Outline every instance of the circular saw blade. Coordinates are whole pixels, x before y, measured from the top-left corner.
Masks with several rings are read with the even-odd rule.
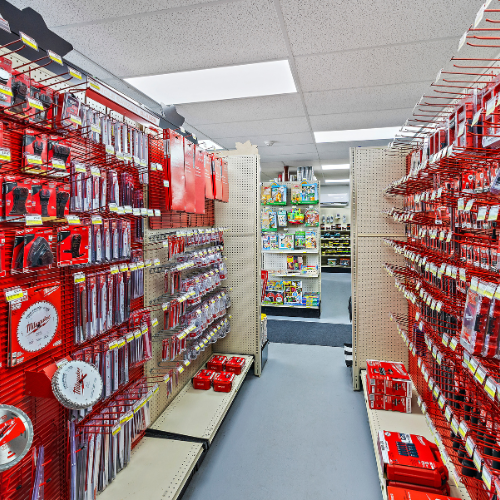
[[[34,433],[32,423],[28,416],[21,410],[13,406],[7,405],[0,405],[0,473],[12,467],[22,460],[29,450],[32,444]]]

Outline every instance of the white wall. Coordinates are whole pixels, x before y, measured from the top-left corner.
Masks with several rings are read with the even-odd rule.
[[[321,187],[321,194],[322,196],[326,196],[329,194],[347,194],[349,201],[350,199],[350,185],[348,184],[339,184],[337,185],[331,184],[324,185],[326,184],[322,184]]]

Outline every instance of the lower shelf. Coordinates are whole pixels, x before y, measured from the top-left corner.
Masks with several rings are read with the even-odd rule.
[[[378,432],[382,430],[412,434],[423,435],[427,440],[435,442],[434,438],[418,405],[416,392],[413,390],[412,399],[412,413],[410,414],[380,410],[372,410],[369,406],[366,384],[366,372],[364,369],[361,374],[364,396],[377,466],[382,493],[384,500],[388,499],[385,480],[380,462],[377,443]],[[459,498],[463,500],[470,500],[470,496],[463,485],[458,486],[455,482],[453,475],[453,465],[446,463],[450,473],[450,477],[449,481],[451,492],[451,496]]]
[[[319,306],[306,306],[302,305],[284,304],[263,303],[262,302],[262,306],[265,307],[285,308],[302,309],[319,309]]]
[[[135,500],[141,498],[172,500],[178,499],[203,453],[203,444],[175,440],[144,437],[133,451],[130,463],[104,491],[98,496],[99,500]]]
[[[241,374],[235,377],[231,392],[227,393],[216,392],[211,389],[206,391],[194,389],[190,381],[182,390],[150,428],[154,430],[183,435],[207,440],[211,443],[246,376],[252,364],[253,356],[234,354],[222,354],[229,357],[234,356],[244,357],[247,361]]]

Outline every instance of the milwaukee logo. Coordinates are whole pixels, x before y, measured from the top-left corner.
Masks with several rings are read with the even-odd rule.
[[[51,318],[51,316],[47,315],[39,321],[31,323],[28,323],[26,328],[27,334],[31,334],[36,332],[42,328],[47,325]]]
[[[82,377],[82,373],[80,368],[78,368],[76,373],[77,379],[73,389],[73,393],[76,394],[81,395],[83,390],[84,390],[84,380],[85,376]]]

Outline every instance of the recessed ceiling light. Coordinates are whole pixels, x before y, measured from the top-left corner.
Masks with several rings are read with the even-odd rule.
[[[400,131],[400,127],[386,127],[382,128],[361,129],[353,130],[327,131],[314,132],[316,143],[335,142],[362,141],[378,140],[392,138]]]
[[[297,92],[288,60],[266,62],[173,73],[141,77],[125,78],[126,81],[157,102],[172,104],[191,103],[261,96],[291,93]]]
[[[350,183],[350,179],[326,179],[325,182],[328,183]]]
[[[322,170],[345,170],[350,169],[350,164],[341,164],[337,165],[322,165]]]
[[[224,149],[224,148],[213,141],[208,139],[198,140],[198,145],[202,148],[206,150],[220,150]]]

